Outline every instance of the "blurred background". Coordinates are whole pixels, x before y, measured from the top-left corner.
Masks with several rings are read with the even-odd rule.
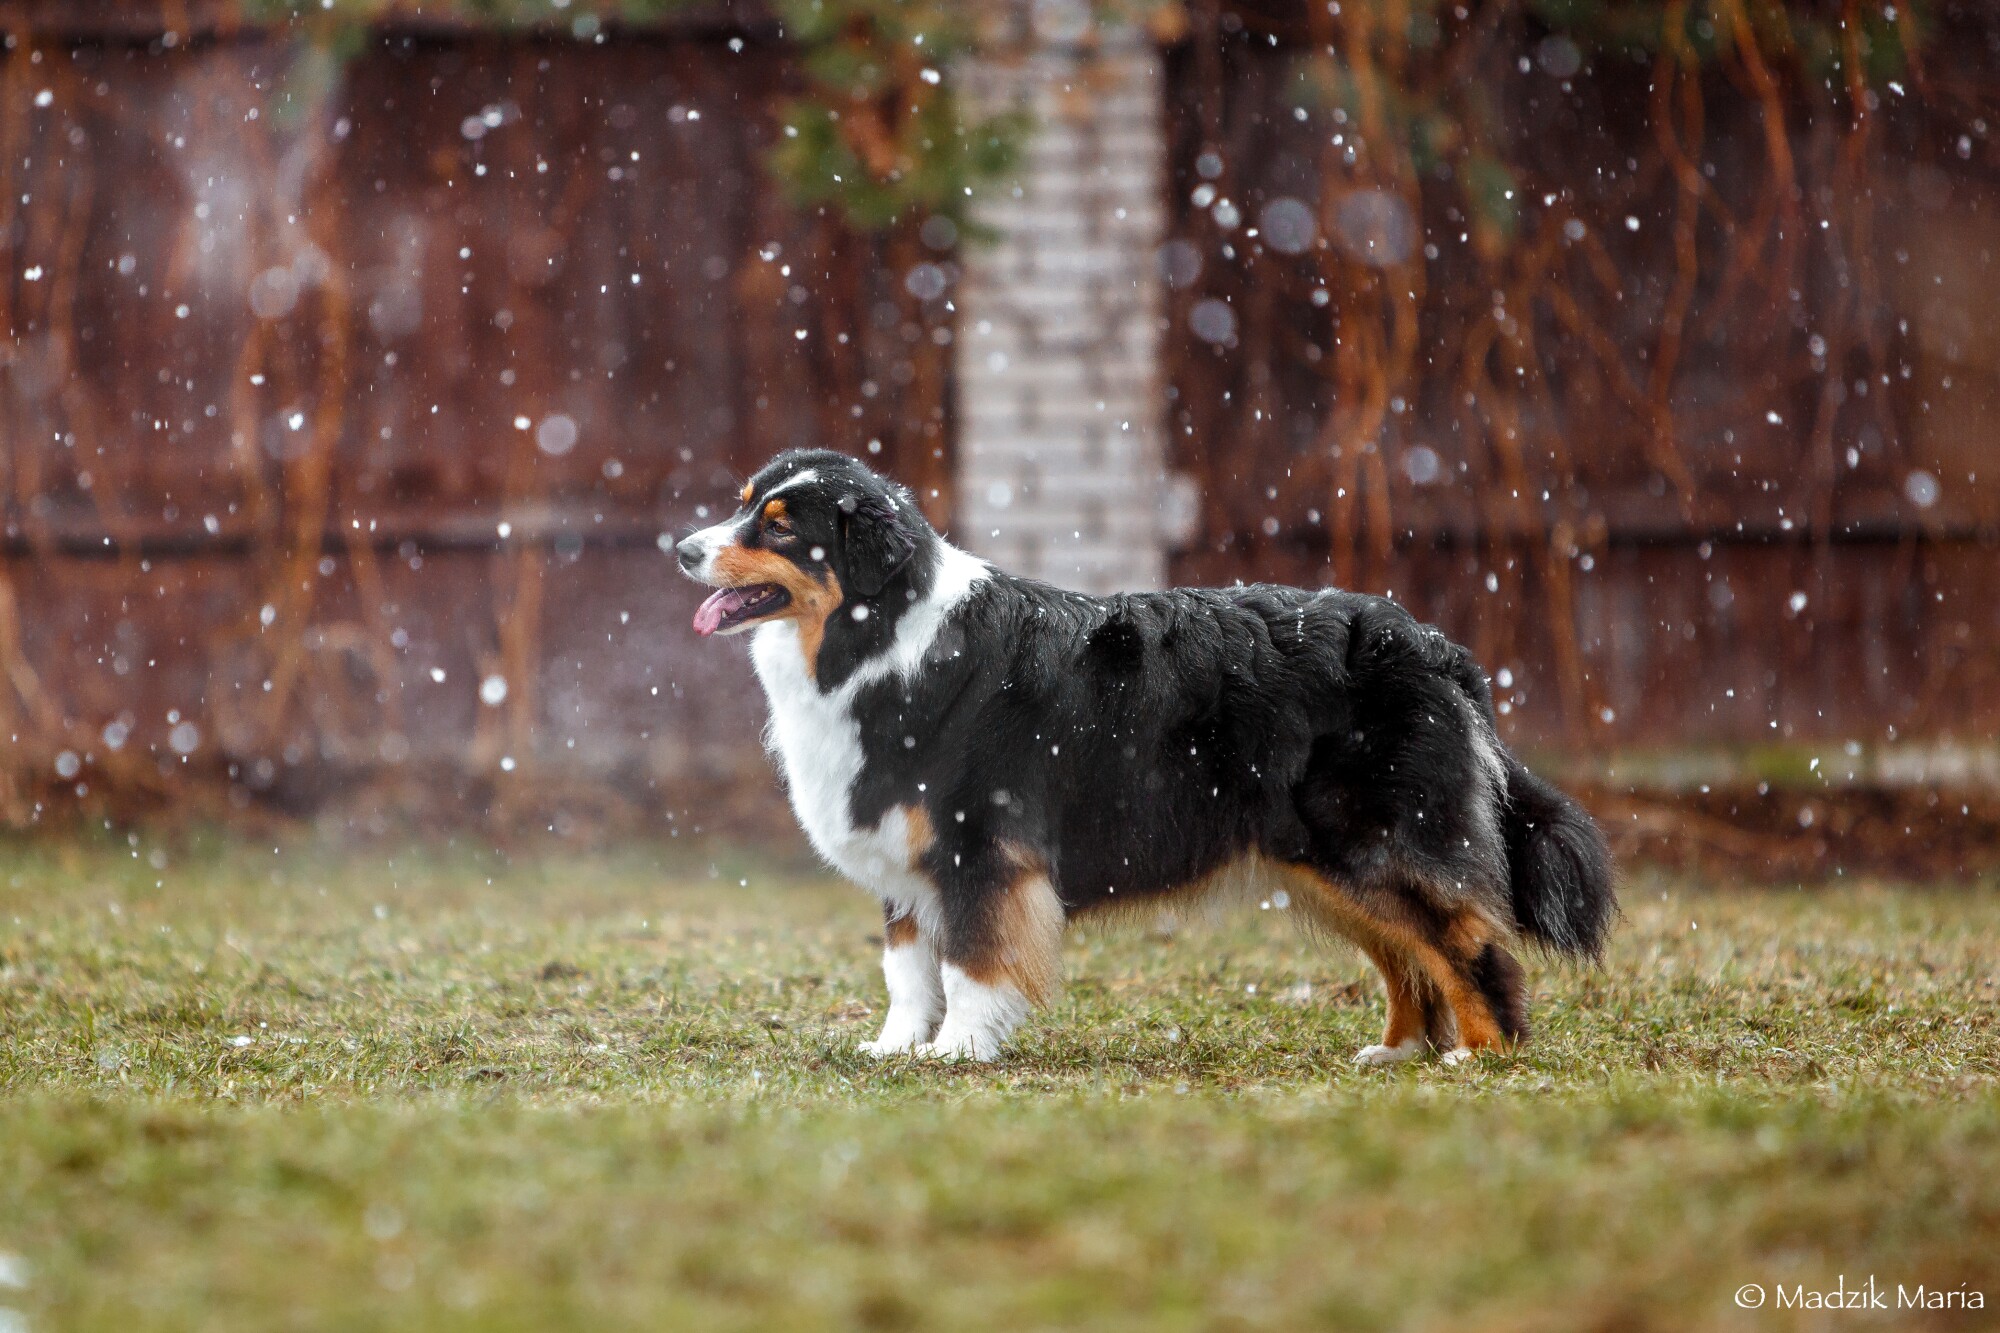
[[[1624,852],[1802,880],[1879,869],[1969,875],[2000,863],[2000,135],[2000,13],[1982,0],[1354,0],[1246,3],[537,0],[5,0],[0,3],[0,509],[0,819],[17,828],[158,819],[310,821],[365,837],[472,827],[492,836],[793,836],[759,739],[764,709],[738,643],[699,642],[687,627],[697,596],[664,551],[782,447],[849,450],[910,485],[955,541],[1018,570],[1087,590],[1263,579],[1388,591],[1474,649],[1492,674],[1508,740],[1584,790]]]

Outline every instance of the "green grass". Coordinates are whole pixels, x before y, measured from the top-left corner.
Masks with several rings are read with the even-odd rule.
[[[1656,1329],[1791,1326],[1852,1317],[1736,1308],[1741,1284],[1903,1283],[1982,1291],[1988,1310],[1937,1317],[1938,1327],[1978,1327],[2000,1303],[2000,894],[1982,889],[1715,892],[1639,877],[1602,971],[1535,969],[1537,1037],[1523,1052],[1461,1068],[1354,1069],[1348,1057],[1380,1029],[1381,996],[1359,959],[1300,939],[1274,909],[1164,931],[1128,926],[1073,938],[1068,992],[990,1069],[871,1062],[852,1053],[880,1015],[875,910],[852,888],[773,872],[664,870],[652,851],[499,860],[440,850],[389,855],[230,845],[177,854],[155,870],[147,848],[12,846],[0,879],[0,1251],[0,1328],[568,1328]]]

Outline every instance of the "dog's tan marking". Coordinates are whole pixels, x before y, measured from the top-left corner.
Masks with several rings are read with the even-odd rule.
[[[1428,1019],[1423,988],[1428,984],[1421,973],[1412,968],[1398,951],[1381,943],[1357,943],[1382,974],[1387,994],[1387,1015],[1381,1045],[1391,1048],[1399,1048],[1409,1041],[1424,1039],[1428,1034]]]
[[[917,944],[919,934],[917,922],[913,915],[904,915],[886,921],[884,932],[886,945],[890,948],[902,948]]]
[[[919,805],[901,806],[905,816],[906,836],[908,851],[908,865],[914,868],[935,843],[935,831],[926,807]]]
[[[1443,946],[1453,956],[1470,960],[1477,956],[1486,945],[1494,940],[1496,930],[1493,924],[1477,912],[1467,910],[1456,913],[1444,933]]]
[[[1060,949],[1066,915],[1043,868],[1024,862],[1015,879],[1000,895],[991,912],[984,946],[972,957],[959,961],[964,972],[981,985],[995,987],[1010,984],[1032,1004],[1044,1004],[1057,990],[1060,980]]]
[[[741,504],[747,505],[754,494],[754,484],[746,482],[740,493]]]
[[[819,579],[777,553],[733,544],[718,551],[714,558],[714,569],[727,587],[769,582],[784,588],[792,600],[785,608],[767,619],[795,619],[808,674],[816,677],[816,665],[828,618],[845,598],[837,578],[830,570]]]
[[[763,518],[767,520],[780,519],[786,517],[788,511],[785,499],[781,497],[768,500],[763,508]]]
[[[1430,950],[1429,965],[1457,1021],[1460,1047],[1474,1050],[1510,1046],[1490,1002],[1471,981],[1467,968],[1497,933],[1495,926],[1479,913],[1468,910],[1456,914],[1443,933],[1443,947]]]
[[[808,674],[816,678],[816,666],[828,619],[842,604],[845,596],[837,578],[829,569],[822,580],[816,579],[792,566],[800,586],[793,590],[793,607],[797,609],[800,642]]]

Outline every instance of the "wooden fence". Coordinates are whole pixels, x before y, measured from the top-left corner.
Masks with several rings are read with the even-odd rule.
[[[1257,578],[1390,589],[1474,647],[1496,676],[1512,733],[1527,740],[1661,745],[1992,737],[2000,722],[2000,334],[2000,17],[1975,5],[1927,6],[1923,64],[1869,88],[1764,56],[1746,28],[1715,33],[1713,50],[1593,51],[1507,5],[1428,31],[1424,41],[1366,26],[1378,5],[1193,6],[1197,31],[1172,57],[1171,411],[1174,464],[1198,479],[1199,516],[1175,574],[1188,582]]]
[[[796,59],[771,28],[721,15],[593,42],[427,26],[328,51],[264,29],[134,20],[132,5],[0,5],[11,41],[0,59],[0,738],[0,818],[179,799],[313,809],[354,788],[523,824],[623,802],[679,829],[737,789],[770,799],[757,695],[739,654],[686,633],[695,597],[660,545],[778,447],[814,442],[868,454],[950,515],[954,259],[912,224],[869,236],[789,202],[765,164]],[[1515,737],[1572,746],[1991,737],[2000,722],[2000,370],[1998,21],[1978,7],[1948,4],[1919,85],[1846,104],[1739,57],[1662,53],[1617,69],[1523,20],[1471,47],[1456,28],[1410,49],[1276,2],[1189,6],[1194,31],[1169,53],[1168,417],[1176,466],[1199,482],[1180,579],[1276,578],[1390,588],[1480,652]],[[1434,142],[1394,164],[1368,157],[1366,78],[1380,56],[1413,85],[1486,96],[1486,157]]]
[[[780,447],[825,443],[872,455],[945,507],[950,326],[935,284],[904,281],[914,265],[951,263],[907,229],[867,237],[787,204],[763,157],[793,73],[783,44],[752,27],[694,26],[596,44],[454,31],[387,31],[338,56],[259,29],[175,35],[108,21],[18,32],[0,64],[0,288],[5,554],[0,564],[0,814],[31,821],[49,801],[114,793],[168,798],[196,788],[308,809],[342,788],[405,776],[418,794],[501,809],[576,776],[671,810],[713,782],[769,787],[756,745],[762,710],[739,656],[685,632],[696,597],[661,546]]]

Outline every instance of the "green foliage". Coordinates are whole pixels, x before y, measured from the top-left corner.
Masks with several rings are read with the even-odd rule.
[[[852,223],[867,231],[884,228],[911,214],[948,216],[964,230],[968,186],[1003,173],[1013,163],[1024,122],[1018,116],[992,117],[968,128],[947,99],[939,98],[904,121],[894,142],[894,165],[881,174],[871,172],[842,129],[841,108],[804,97],[789,102],[783,113],[785,139],[773,150],[772,165],[799,203],[809,206],[829,203],[842,209]]]
[[[660,21],[699,7],[703,0],[432,0],[422,5],[422,16],[428,19],[505,28],[562,27],[575,28],[581,21],[585,36],[607,21],[642,24]],[[368,25],[416,15],[416,7],[407,0],[332,0],[330,6],[322,0],[235,0],[243,19],[260,23]]]
[[[800,46],[811,92],[788,103],[781,112],[783,139],[773,153],[773,166],[801,205],[838,207],[854,225],[870,230],[887,227],[908,216],[943,215],[962,225],[969,187],[1010,167],[1023,126],[1017,116],[1003,114],[970,123],[945,79],[953,62],[971,50],[970,9],[947,0],[780,0],[785,32]]]
[[[1329,24],[1294,58],[1299,104],[1355,116],[1355,140],[1378,136],[1368,149],[1377,164],[1405,155],[1419,178],[1451,181],[1488,255],[1501,255],[1522,232],[1521,168],[1509,158],[1508,129],[1495,78],[1439,78],[1441,71],[1488,68],[1503,82],[1516,69],[1629,69],[1654,78],[1663,55],[1704,68],[1742,60],[1736,17],[1741,12],[1759,58],[1782,83],[1811,98],[1842,100],[1849,96],[1850,38],[1835,7],[1808,0],[1690,0],[1678,6],[1661,0],[1524,0],[1482,16],[1441,0],[1346,0],[1340,22]],[[1907,42],[1933,31],[1933,0],[1913,0],[1896,16],[1880,3],[1865,6],[1851,43],[1865,87],[1876,88],[1907,75],[1913,62]],[[1677,11],[1681,27],[1670,33],[1666,25]],[[1361,117],[1372,109],[1375,120],[1365,129]]]
[[[1483,225],[1490,228],[1505,242],[1512,242],[1519,228],[1520,208],[1514,173],[1499,158],[1483,152],[1474,152],[1468,156],[1462,170],[1462,184],[1474,217]]]
[[[970,49],[972,7],[952,0],[776,0],[781,33],[798,51],[807,90],[779,107],[783,136],[772,151],[771,165],[802,206],[834,208],[860,230],[879,230],[911,217],[946,215],[964,230],[969,188],[1006,170],[1013,161],[1025,118],[1007,113],[969,122],[948,81],[951,63]],[[427,19],[523,30],[552,30],[580,40],[596,37],[611,23],[640,26],[665,22],[698,7],[700,0],[435,0],[422,8]],[[236,0],[244,20],[294,30],[317,50],[351,58],[368,28],[414,12],[405,0],[259,0]]]
[[[1527,9],[1551,31],[1570,37],[1587,51],[1645,57],[1658,53],[1669,35],[1665,28],[1673,6],[1663,0],[1527,0]],[[1807,0],[1735,0],[1743,9],[1764,55],[1771,60],[1799,56],[1806,71],[1812,78],[1842,80],[1846,61],[1840,7]],[[1866,82],[1875,86],[1908,73],[1911,53],[1905,43],[1906,32],[1928,33],[1932,26],[1933,0],[1906,0],[1910,29],[1887,16],[1884,4],[1872,3],[1862,8],[1859,46]],[[1728,49],[1731,7],[1722,0],[1691,0],[1684,6],[1681,39],[1703,64],[1718,58]]]

